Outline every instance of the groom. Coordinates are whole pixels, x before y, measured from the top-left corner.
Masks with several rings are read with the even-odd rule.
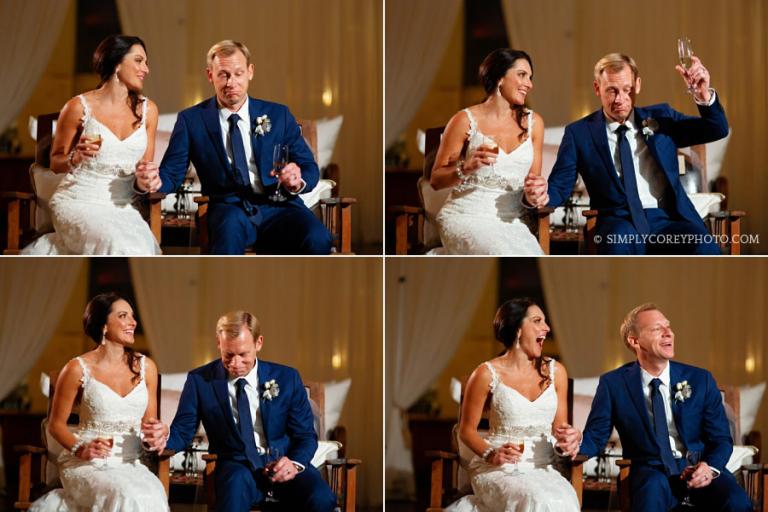
[[[578,173],[582,176],[590,197],[590,208],[598,210],[595,241],[600,254],[721,254],[687,195],[679,179],[677,148],[710,142],[728,136],[728,123],[723,109],[714,90],[710,88],[710,74],[697,57],[692,57],[693,65],[687,70],[678,65],[676,69],[690,86],[701,117],[690,117],[674,110],[667,104],[635,108],[636,95],[640,93],[641,81],[635,61],[627,55],[612,53],[599,60],[594,69],[594,91],[601,101],[603,108],[567,126],[559,150],[557,160],[548,181],[540,176],[527,176],[524,188],[527,206],[560,206],[571,195]]]
[[[706,370],[671,361],[674,356],[674,334],[667,319],[655,305],[649,303],[638,306],[628,313],[621,326],[621,335],[627,347],[635,353],[637,360],[601,376],[584,432],[580,453],[589,457],[596,456],[604,447],[614,426],[618,429],[624,457],[631,459],[630,482],[630,499],[633,511],[651,512],[668,511],[677,506],[688,489],[696,510],[711,510],[737,512],[752,510],[750,500],[725,467],[732,452],[732,441],[719,390],[713,376]],[[700,462],[692,469],[686,469],[686,453],[700,452]]]
[[[254,75],[254,67],[250,60],[250,52],[242,43],[226,40],[214,45],[207,54],[207,76],[215,90],[215,96],[179,113],[168,147],[159,168],[153,162],[140,162],[136,170],[137,188],[143,191],[175,192],[184,179],[191,160],[201,181],[202,193],[210,198],[207,219],[211,254],[243,254],[247,247],[255,245],[259,252],[274,254],[329,254],[331,250],[331,236],[322,223],[304,204],[297,194],[311,191],[319,181],[318,167],[295,119],[286,106],[249,97],[248,86]],[[289,148],[289,162],[279,173],[274,170],[273,149],[283,145]],[[283,201],[273,200],[277,188]],[[263,79],[274,78],[264,74]]]
[[[236,311],[225,314],[217,321],[216,338],[221,358],[189,372],[179,403],[178,410],[170,428],[155,419],[143,424],[144,441],[154,450],[161,451],[165,447],[178,452],[190,445],[201,420],[208,436],[210,452],[218,455],[214,476],[218,510],[230,512],[248,511],[254,506],[264,501],[270,491],[279,502],[282,510],[327,512],[334,511],[337,499],[310,462],[318,446],[312,410],[298,372],[293,368],[256,359],[263,343],[258,320],[248,312]],[[276,464],[267,449],[280,451]]]

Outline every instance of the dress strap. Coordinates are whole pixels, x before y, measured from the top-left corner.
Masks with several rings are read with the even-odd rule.
[[[469,108],[462,109],[466,114],[468,118],[470,124],[470,128],[467,133],[467,136],[470,137],[477,131],[477,123]]]
[[[76,359],[80,366],[82,370],[83,374],[80,380],[81,383],[84,387],[91,378],[90,373],[87,366],[84,361],[79,355],[74,359]]]
[[[488,361],[483,364],[490,370],[492,378],[490,385],[490,390],[493,392],[497,386],[499,381],[499,377],[495,369],[492,364]]]
[[[549,362],[550,378],[552,382],[554,382],[556,363],[555,359],[550,359]]]
[[[140,377],[142,381],[145,380],[146,356],[142,355],[141,354],[140,361]]]
[[[528,113],[527,117],[528,117],[527,129],[527,133],[530,138],[532,132],[531,131],[533,127],[534,121],[533,111],[529,109],[528,108]]]
[[[77,96],[80,102],[83,107],[83,115],[81,118],[81,122],[83,126],[87,120],[91,118],[91,110],[83,94]]]

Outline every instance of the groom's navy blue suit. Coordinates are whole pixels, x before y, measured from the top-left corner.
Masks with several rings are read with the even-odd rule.
[[[602,451],[614,427],[619,433],[623,456],[632,460],[630,479],[632,511],[660,512],[675,508],[682,486],[679,475],[686,466],[685,458],[678,459],[676,471],[672,474],[665,469],[661,456],[661,449],[654,433],[653,420],[647,412],[640,366],[634,361],[601,376],[584,432],[580,453],[592,458]],[[720,393],[712,375],[706,370],[670,361],[670,387],[674,389],[677,383],[687,381],[692,391],[691,396],[681,402],[671,399],[674,422],[685,450],[702,452],[701,461],[722,472],[707,487],[691,490],[692,499],[702,511],[751,511],[750,500],[725,467],[732,452],[732,440]]]
[[[256,467],[247,459],[245,444],[235,423],[228,392],[228,374],[219,359],[189,372],[181,395],[177,412],[171,426],[167,448],[180,452],[190,445],[201,420],[209,440],[209,451],[218,455],[215,477],[217,497],[217,509],[229,512],[246,511],[254,504],[263,501],[266,482],[262,477],[263,461]],[[274,486],[275,495],[286,510],[329,511],[334,510],[336,499],[330,489],[310,462],[318,446],[313,415],[306,391],[296,370],[286,366],[259,360],[257,370],[260,400],[259,405],[266,445],[277,448],[288,458],[303,465],[305,469],[292,480]],[[264,383],[274,380],[279,387],[279,394],[270,400],[263,397]]]
[[[302,193],[311,191],[319,182],[319,169],[295,119],[286,106],[249,97],[248,102],[250,139],[242,142],[250,145],[264,190],[264,194],[256,194],[249,183],[244,183],[228,160],[224,146],[217,99],[212,97],[179,113],[167,150],[160,165],[161,193],[173,193],[182,184],[191,160],[194,165],[201,183],[202,193],[210,197],[207,219],[211,252],[215,254],[242,254],[245,248],[256,243],[259,251],[270,253],[289,253],[328,254],[331,248],[331,236],[320,221],[304,204],[298,196],[281,189],[288,201],[274,202],[267,199],[277,187],[277,178],[269,175],[273,167],[273,148],[275,144],[289,145],[290,161],[299,165],[306,186]],[[267,115],[271,124],[270,132],[256,135],[257,117]]]
[[[633,234],[637,231],[631,219],[627,197],[622,179],[617,173],[608,143],[605,116],[601,109],[567,126],[558,153],[557,159],[548,181],[549,207],[559,207],[571,195],[578,173],[582,176],[590,197],[590,208],[599,211],[596,230],[604,242],[597,245],[599,253],[612,254],[626,252],[644,254],[646,249],[642,244],[628,244],[606,243],[609,234]],[[652,234],[689,234],[706,235],[708,231],[687,195],[679,179],[677,149],[697,144],[702,144],[726,137],[728,133],[728,122],[720,102],[716,99],[711,106],[698,106],[701,117],[688,116],[676,111],[666,104],[634,108],[634,126],[642,131],[643,121],[653,119],[659,127],[645,139],[650,155],[663,172],[666,192],[658,208],[644,210]],[[698,254],[719,254],[719,248],[713,243],[684,247],[667,247],[666,252],[682,251]]]

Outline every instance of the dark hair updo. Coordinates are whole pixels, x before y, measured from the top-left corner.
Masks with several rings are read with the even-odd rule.
[[[114,74],[117,67],[126,55],[134,45],[140,45],[146,53],[145,43],[139,37],[123,35],[110,35],[99,43],[93,55],[93,68],[100,78],[99,88],[107,82]],[[132,126],[137,126],[141,120],[141,113],[138,108],[139,100],[138,92],[130,90],[128,92],[130,100],[131,108],[136,119]]]
[[[480,82],[486,94],[486,98],[490,97],[497,89],[500,80],[505,76],[507,72],[514,64],[517,60],[524,59],[528,62],[531,68],[531,80],[533,80],[533,65],[530,57],[525,51],[506,48],[500,48],[493,51],[485,57],[479,68],[479,76]],[[522,138],[527,131],[523,128],[523,118],[526,112],[526,107],[523,105],[515,105],[512,107],[515,111],[515,119],[518,125],[523,131]]]
[[[498,308],[493,323],[494,333],[496,340],[502,343],[508,351],[516,342],[518,337],[517,334],[526,316],[528,309],[532,306],[539,306],[536,302],[529,298],[516,298],[505,302]],[[546,358],[542,356],[537,358],[534,363],[539,374],[542,378],[540,382],[540,388],[545,389],[549,383],[549,364],[552,358]]]
[[[112,310],[113,303],[124,299],[114,292],[109,292],[97,295],[87,304],[83,316],[83,326],[85,334],[88,336],[98,345],[102,343],[104,335],[104,327],[106,326],[108,317]],[[140,377],[139,364],[139,360],[140,356],[130,347],[125,346],[124,349],[128,366],[134,376],[131,381],[137,382]]]

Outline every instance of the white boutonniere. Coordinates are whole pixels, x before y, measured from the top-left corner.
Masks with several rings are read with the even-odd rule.
[[[675,390],[674,397],[675,401],[681,403],[692,396],[692,387],[688,384],[687,380],[675,384]]]
[[[271,400],[279,395],[279,386],[274,379],[264,382],[263,386],[264,390],[262,394],[262,398],[266,400]]]
[[[255,120],[255,125],[253,129],[254,135],[259,136],[263,136],[271,131],[271,121],[266,114],[261,116],[257,116]]]
[[[649,117],[642,121],[642,132],[646,141],[650,137],[654,135],[656,130],[658,130],[659,126],[658,122],[654,119]]]

